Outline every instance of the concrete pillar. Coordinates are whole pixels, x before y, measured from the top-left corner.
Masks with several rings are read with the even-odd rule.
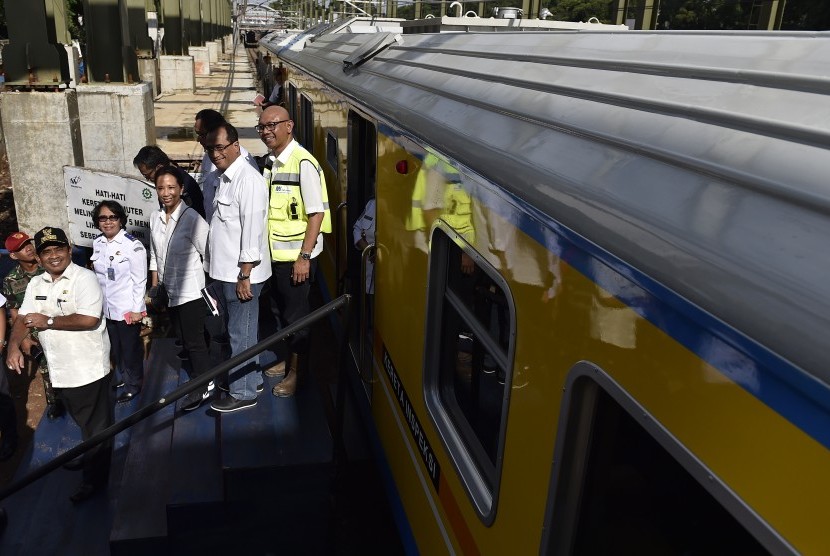
[[[194,60],[194,74],[197,76],[207,76],[211,75],[210,64],[209,47],[205,46],[192,46],[188,49],[190,54]]]
[[[147,83],[139,83],[132,85],[93,84],[78,86],[77,93],[85,167],[119,173],[134,173],[132,161],[139,149],[145,145],[155,143],[155,125],[151,84]]]
[[[138,62],[139,66],[139,72],[140,80],[150,84],[151,93],[154,97],[161,93],[160,84],[158,62],[158,58],[139,58]]]
[[[126,82],[137,77],[138,73],[137,59],[134,46],[129,42],[129,28],[127,7],[124,0],[83,0],[84,12],[84,26],[87,38],[87,48],[85,64],[87,69],[87,75],[90,82]]]
[[[63,44],[72,44],[67,28],[66,11],[62,5],[62,0],[5,0],[5,13],[10,43],[3,49],[6,85],[15,85],[51,86],[69,82],[71,78],[67,56]]]
[[[210,41],[205,45],[208,49],[209,59],[209,63],[213,64],[218,62],[219,58],[220,46],[217,41]]]
[[[192,56],[161,56],[159,59],[159,69],[161,85],[161,89],[163,93],[179,91],[195,91],[194,61]]]
[[[68,229],[68,222],[62,165],[84,166],[84,161],[76,90],[67,90],[59,92],[0,92],[0,113],[8,157],[11,182],[14,189],[14,199],[19,228],[31,234],[47,225]]]

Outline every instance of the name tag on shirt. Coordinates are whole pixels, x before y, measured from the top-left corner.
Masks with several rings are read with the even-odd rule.
[[[282,194],[290,194],[291,192],[291,187],[287,185],[277,184],[273,186],[273,193]]]
[[[47,296],[36,296],[35,299],[39,301],[42,300],[47,300]]]
[[[114,281],[115,279],[115,274],[114,269],[115,268],[111,267],[107,269],[107,276],[110,281]]]

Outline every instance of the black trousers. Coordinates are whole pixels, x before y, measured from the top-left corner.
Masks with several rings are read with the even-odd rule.
[[[54,388],[57,398],[63,400],[70,415],[81,429],[83,441],[88,439],[112,425],[114,421],[114,402],[110,385],[111,373],[102,378],[85,386],[69,388]],[[106,442],[98,445],[83,455],[83,482],[99,486],[105,485],[108,479],[112,450],[112,438]]]
[[[205,320],[207,316],[207,308],[204,301],[200,298],[177,306],[168,308],[175,333],[182,343],[184,349],[188,351],[191,367],[190,378],[194,378],[208,371],[212,365],[209,353],[209,348],[205,330]]]
[[[4,438],[13,439],[18,437],[16,411],[10,391],[10,386],[5,365],[5,361],[3,361],[3,369],[0,369],[0,433]]]
[[[309,298],[310,284],[314,279],[317,267],[317,261],[315,257],[310,262],[309,278],[301,284],[294,285],[291,278],[294,262],[273,262],[270,289],[273,302],[272,307],[280,329],[284,328],[290,325],[309,314],[310,310]],[[309,328],[305,328],[287,339],[291,352],[303,355],[308,351]]]
[[[111,346],[111,353],[117,367],[120,371],[125,384],[125,392],[134,393],[140,392],[143,384],[144,369],[143,364],[143,344],[140,336],[141,328],[140,324],[127,325],[125,321],[119,321],[107,319],[106,324]]]

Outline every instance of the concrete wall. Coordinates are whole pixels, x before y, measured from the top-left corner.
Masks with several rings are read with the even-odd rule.
[[[158,65],[158,60],[155,58],[138,58],[138,62],[140,81],[142,81],[150,84],[151,95],[154,97],[161,93]]]
[[[155,125],[153,99],[150,83],[139,83],[134,85],[114,84],[92,84],[79,86],[77,90],[85,166],[89,168],[113,172],[131,174],[136,173],[131,162],[140,148],[146,145],[155,143]]]
[[[161,85],[162,93],[178,91],[195,91],[194,60],[192,56],[160,56],[159,61]]]
[[[68,165],[82,166],[84,163],[77,93],[73,90],[57,92],[0,92],[0,113],[9,161],[9,167],[19,228],[31,235],[46,225],[68,229],[68,222],[63,172],[62,167]]]
[[[208,47],[199,47],[191,46],[189,49],[189,54],[193,56],[194,62],[194,71],[195,75],[204,76],[208,76],[211,74],[210,69],[210,63]]]

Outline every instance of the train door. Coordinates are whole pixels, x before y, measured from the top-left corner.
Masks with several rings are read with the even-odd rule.
[[[372,349],[374,314],[374,255],[375,220],[374,204],[376,179],[377,133],[375,124],[351,110],[348,120],[348,132],[346,218],[345,240],[347,268],[345,277],[346,291],[352,294],[354,301],[349,336],[350,348],[359,370],[367,396],[371,399],[371,383],[373,379]]]

